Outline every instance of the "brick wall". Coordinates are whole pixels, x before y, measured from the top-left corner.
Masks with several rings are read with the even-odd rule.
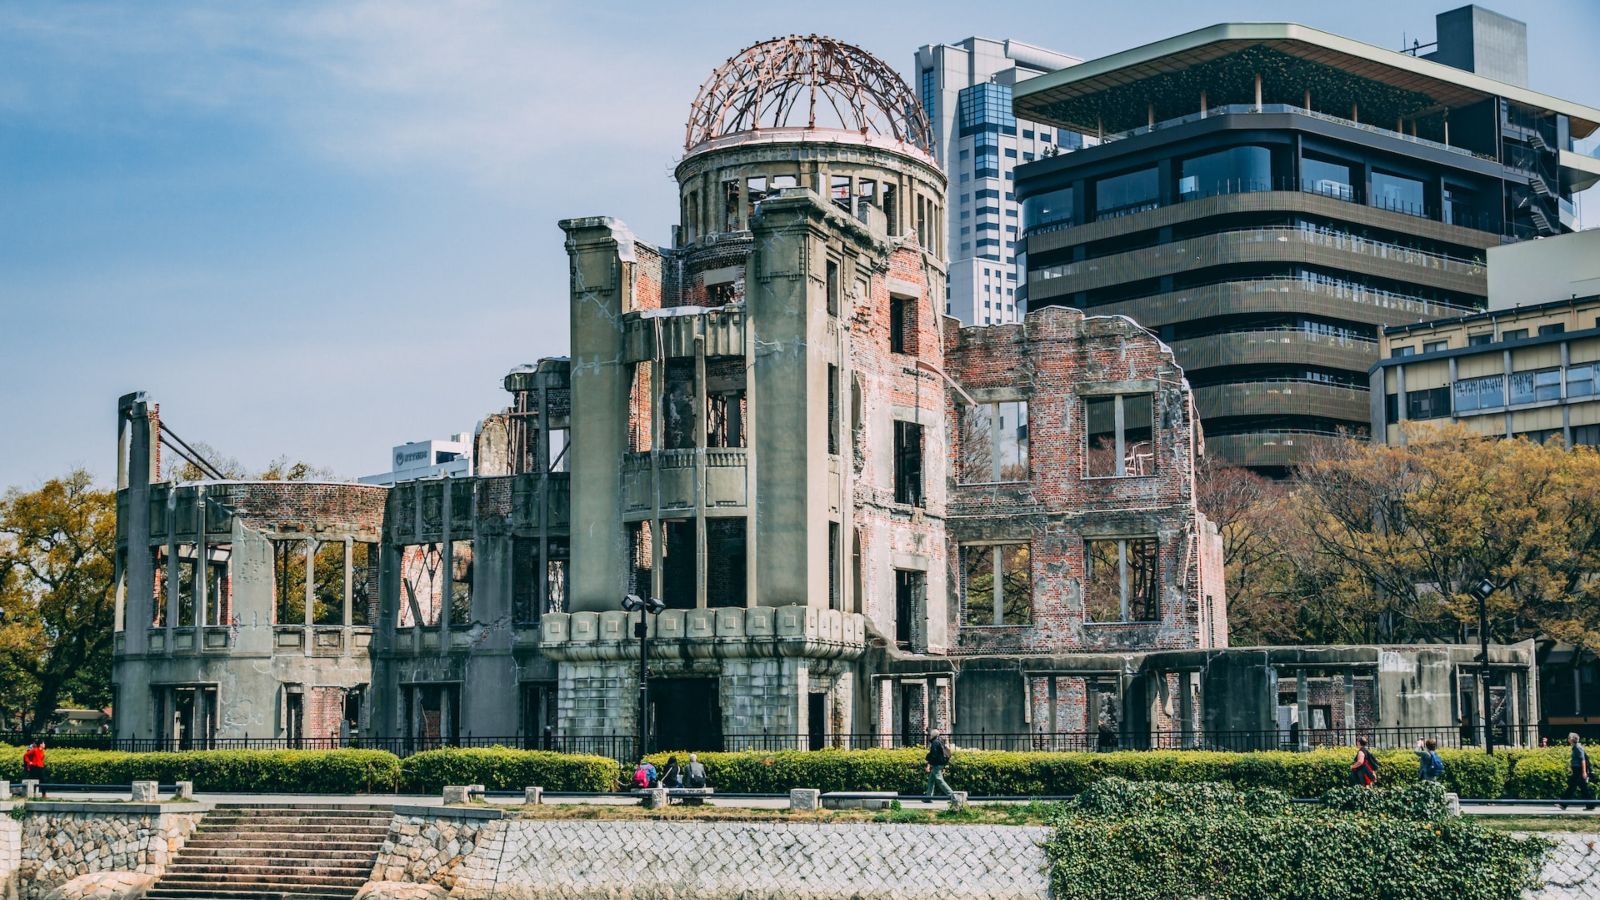
[[[962,329],[953,319],[944,323],[945,371],[980,401],[1027,400],[1030,480],[996,484],[950,484],[951,543],[1004,540],[1031,543],[1032,623],[1015,626],[962,626],[958,652],[1035,652],[1176,649],[1206,646],[1211,638],[1200,629],[1203,561],[1214,558],[1216,536],[1201,524],[1193,499],[1195,425],[1190,394],[1168,348],[1130,321],[1119,317],[1085,317],[1078,311],[1051,306],[1014,325]],[[1158,617],[1154,622],[1089,623],[1085,615],[1086,538],[1150,535],[1157,537]],[[1087,434],[1082,389],[1115,382],[1130,383],[1127,393],[1153,393],[1153,474],[1134,477],[1087,478],[1085,464]],[[950,472],[958,471],[962,406],[953,398],[946,409]],[[1221,604],[1220,572],[1207,571],[1206,585]],[[952,565],[952,600],[959,600],[959,571]]]

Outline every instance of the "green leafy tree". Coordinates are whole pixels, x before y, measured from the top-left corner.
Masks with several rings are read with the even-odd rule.
[[[88,472],[77,469],[30,492],[13,488],[0,499],[0,677],[7,683],[0,690],[0,703],[18,705],[6,711],[18,713],[27,727],[42,727],[61,703],[69,701],[97,707],[110,702],[110,653],[114,607],[115,496],[109,491],[96,489]]]

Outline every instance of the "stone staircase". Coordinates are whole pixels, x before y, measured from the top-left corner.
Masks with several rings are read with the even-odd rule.
[[[391,810],[379,807],[219,805],[201,820],[201,824],[145,896],[145,900],[278,900],[350,900],[369,879],[392,818]]]

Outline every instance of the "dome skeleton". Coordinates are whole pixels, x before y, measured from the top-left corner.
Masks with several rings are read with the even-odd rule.
[[[932,128],[913,92],[890,66],[862,49],[827,37],[797,35],[769,40],[751,46],[719,66],[701,88],[692,107],[686,130],[685,149],[689,151],[706,142],[732,134],[782,128],[837,129],[887,137],[932,153]],[[823,117],[831,110],[839,125],[818,124],[819,100],[824,101]]]

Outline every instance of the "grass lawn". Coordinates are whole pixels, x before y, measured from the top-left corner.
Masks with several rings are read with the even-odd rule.
[[[1535,816],[1494,815],[1471,817],[1487,828],[1499,831],[1535,832],[1565,832],[1600,833],[1600,812],[1590,814]]]

